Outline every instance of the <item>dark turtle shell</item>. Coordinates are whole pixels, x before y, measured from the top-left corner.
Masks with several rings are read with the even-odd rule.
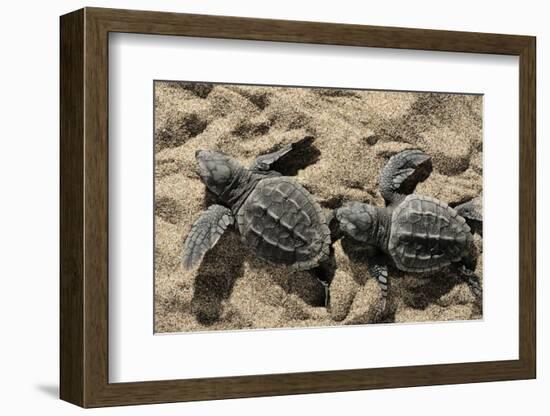
[[[469,227],[461,216],[452,208],[443,202],[433,198],[414,194],[408,196],[397,206],[392,215],[390,235],[388,245],[388,250],[398,268],[405,271],[416,272],[434,271],[460,260],[466,255],[472,242],[472,235]]]
[[[322,261],[328,258],[330,242],[330,232],[320,206],[315,201],[308,191],[291,178],[280,176],[266,179],[259,182],[238,211],[236,217],[238,227],[244,242],[253,249],[256,254],[270,262],[288,265],[295,269],[304,270],[315,267]]]

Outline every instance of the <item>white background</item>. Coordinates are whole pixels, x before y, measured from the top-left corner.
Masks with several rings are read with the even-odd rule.
[[[538,251],[539,267],[538,271],[539,351],[538,380],[346,393],[163,405],[88,411],[87,414],[263,414],[300,413],[332,414],[399,413],[433,415],[444,413],[448,415],[481,414],[547,414],[549,406],[547,393],[550,387],[550,365],[543,352],[549,333],[541,331],[550,310],[543,304],[550,301],[543,275],[549,261],[543,258],[543,245],[550,237],[550,228],[542,216],[543,211],[550,209],[547,195],[541,192],[550,172],[541,165],[550,159],[550,148],[543,139],[543,114],[550,95],[544,72],[549,72],[543,65],[550,52],[550,34],[544,2],[465,1],[449,4],[448,8],[441,2],[403,1],[368,3],[351,1],[301,2],[280,0],[276,2],[230,1],[161,1],[89,1],[12,2],[4,4],[0,18],[2,34],[2,100],[2,159],[0,164],[3,192],[1,211],[2,286],[0,304],[3,328],[0,360],[2,397],[0,408],[5,414],[76,414],[82,411],[71,405],[56,400],[58,380],[58,35],[58,15],[85,5],[310,20],[538,35],[538,196]]]
[[[110,41],[110,95],[109,112],[110,258],[109,283],[110,381],[117,382],[330,370],[514,359],[518,359],[518,193],[508,192],[519,187],[518,122],[518,57],[501,56],[309,45],[120,34],[113,34]],[[251,82],[265,84],[322,86],[483,93],[484,173],[484,321],[392,325],[377,325],[288,330],[242,331],[153,335],[153,168],[153,98],[152,83],[154,79],[210,80],[220,82]],[[187,357],[208,357],[208,360],[185,360],[183,354]],[[501,225],[508,222],[511,226],[505,231]],[[222,71],[218,62],[225,62]]]

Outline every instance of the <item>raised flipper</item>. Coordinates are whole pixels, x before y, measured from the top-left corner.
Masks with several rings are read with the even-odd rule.
[[[268,171],[272,169],[274,164],[282,158],[291,152],[297,150],[302,149],[311,145],[315,138],[311,136],[308,136],[304,138],[293,143],[291,143],[274,152],[258,156],[251,165],[250,169],[258,171]]]
[[[368,268],[370,273],[377,281],[380,287],[381,291],[381,296],[380,303],[378,309],[379,315],[383,314],[386,310],[388,293],[389,285],[388,274],[388,270],[387,265],[384,264],[376,258],[369,259]]]
[[[411,194],[414,190],[417,184],[427,179],[432,170],[431,157],[420,150],[405,150],[392,156],[380,173],[379,184],[381,193],[387,205],[398,203],[407,195]]]
[[[193,225],[185,243],[183,255],[183,267],[188,270],[199,264],[207,251],[213,248],[228,227],[234,224],[234,218],[230,209],[219,205],[212,205],[205,211]]]

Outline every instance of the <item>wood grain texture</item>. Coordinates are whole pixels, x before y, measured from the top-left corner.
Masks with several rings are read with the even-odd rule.
[[[175,35],[214,38],[241,39],[287,42],[392,48],[499,54],[517,54],[529,43],[529,37],[525,36],[402,28],[298,21],[219,16],[143,11],[134,11],[110,9],[86,8],[87,13],[102,24],[105,29],[112,32],[139,33],[165,35]]]
[[[84,69],[85,89],[85,108],[84,153],[85,164],[84,181],[85,186],[84,205],[85,254],[84,259],[84,288],[86,296],[84,305],[85,317],[85,374],[84,381],[85,407],[96,401],[108,380],[108,33],[101,28],[101,21],[96,19],[85,9],[85,47],[84,55],[86,64]]]
[[[60,26],[60,181],[60,398],[79,405],[84,405],[83,380],[85,372],[83,356],[84,344],[84,324],[83,255],[84,251],[83,204],[84,186],[83,182],[84,160],[83,156],[84,108],[84,80],[83,75],[84,61],[83,57],[84,47],[84,11],[78,11],[61,19]]]
[[[520,178],[519,193],[520,197],[519,216],[520,243],[519,264],[519,295],[520,315],[519,319],[520,359],[532,378],[536,378],[536,41],[533,37],[520,54],[520,142],[519,146],[520,158]]]
[[[534,378],[536,373],[535,294],[535,201],[535,37],[350,25],[106,9],[87,8],[61,17],[61,326],[61,397],[70,402],[87,407],[327,392]],[[520,56],[520,279],[520,355],[519,360],[301,373],[128,383],[108,383],[108,36],[108,32],[119,32],[306,43],[514,55]]]

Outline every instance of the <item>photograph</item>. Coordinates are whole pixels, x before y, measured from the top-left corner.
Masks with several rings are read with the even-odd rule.
[[[154,333],[169,333],[290,328],[483,320],[483,95],[472,93],[370,90],[303,86],[246,85],[191,81],[154,80],[154,312]]]

